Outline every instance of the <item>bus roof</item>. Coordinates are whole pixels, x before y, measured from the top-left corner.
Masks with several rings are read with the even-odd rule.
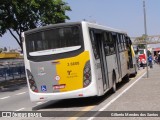
[[[118,29],[113,28],[103,25],[97,24],[99,23],[86,22],[88,25],[88,26],[99,29],[104,29],[105,30],[114,32],[128,34],[126,32]]]
[[[98,29],[105,29],[105,30],[114,32],[127,34],[127,33],[121,30],[116,29],[102,25],[101,25],[97,23],[90,22],[86,21],[82,21],[78,22],[69,22],[65,23],[51,24],[46,26],[40,27],[23,32],[26,34],[32,33],[46,29],[49,29],[55,27],[67,26],[71,25],[84,24],[85,24],[89,27],[95,28]]]

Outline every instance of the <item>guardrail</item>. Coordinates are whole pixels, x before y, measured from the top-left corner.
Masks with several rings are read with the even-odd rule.
[[[0,81],[17,79],[21,78],[25,78],[25,70],[24,63],[22,62],[13,62],[15,63],[0,64]]]

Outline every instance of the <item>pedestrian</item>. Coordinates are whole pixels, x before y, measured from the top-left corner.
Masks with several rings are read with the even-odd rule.
[[[160,66],[160,51],[158,54],[158,63]]]
[[[157,65],[157,56],[155,55],[153,59],[155,65],[155,62]]]
[[[148,61],[150,68],[154,67],[152,65],[152,60],[153,60],[151,55],[149,55],[148,60]]]

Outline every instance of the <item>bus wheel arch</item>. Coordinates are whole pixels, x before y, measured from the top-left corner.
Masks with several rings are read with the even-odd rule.
[[[134,74],[134,78],[137,74],[137,68],[135,64],[134,65],[135,73]]]
[[[112,75],[112,92],[115,93],[117,88],[116,87],[116,74],[115,70],[113,70]]]

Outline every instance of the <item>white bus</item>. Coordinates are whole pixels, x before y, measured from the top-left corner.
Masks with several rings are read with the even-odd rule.
[[[31,101],[42,101],[62,99],[75,98],[94,96],[100,96],[104,95],[107,91],[111,89],[115,92],[116,90],[116,83],[121,82],[124,77],[128,78],[129,73],[131,68],[134,68],[132,57],[131,48],[131,42],[129,38],[125,32],[107,27],[93,23],[82,21],[83,22],[68,23],[64,23],[52,25],[47,26],[27,31],[22,34],[23,40],[24,56],[27,81],[29,88],[29,92]],[[134,71],[136,74],[136,69]]]

